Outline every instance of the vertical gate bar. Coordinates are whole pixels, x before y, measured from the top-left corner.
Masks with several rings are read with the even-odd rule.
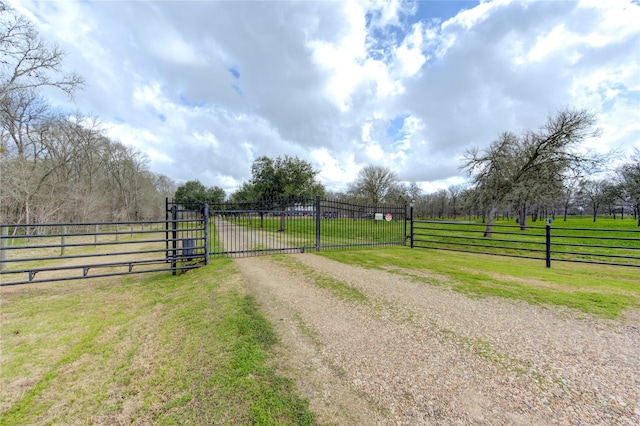
[[[98,239],[99,226],[97,223],[95,226],[94,244],[94,248],[96,248],[97,247]]]
[[[177,209],[177,205],[173,204],[171,208],[172,218],[172,254],[171,265],[172,275],[176,275],[177,263]]]
[[[166,252],[165,254],[165,258],[168,262],[169,258],[169,203],[168,198],[169,197],[165,198],[165,248]]]
[[[414,246],[414,202],[412,199],[410,207],[410,238],[411,244],[410,246],[413,250]]]
[[[208,204],[205,203],[204,210],[204,245],[205,265],[209,265],[209,211]]]
[[[316,213],[315,218],[315,222],[316,226],[315,226],[316,252],[320,252],[321,245],[320,247],[321,242],[320,239],[321,232],[320,226],[321,228],[321,222],[320,218],[321,210],[320,196],[316,196],[315,199],[315,209]]]

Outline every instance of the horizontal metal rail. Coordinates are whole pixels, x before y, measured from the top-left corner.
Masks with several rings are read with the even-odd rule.
[[[465,236],[446,234],[417,233],[415,233],[414,236],[415,238],[420,237],[438,237],[457,240],[473,240],[478,241],[484,239],[470,236]],[[529,244],[538,244],[545,245],[545,241],[535,241],[517,240],[501,239],[491,238],[491,241],[502,242],[514,242]],[[537,237],[539,240],[541,236],[537,235]]]
[[[413,247],[505,256],[511,257],[540,258],[536,257],[521,256],[522,252],[544,253],[548,268],[552,260],[556,261],[640,267],[640,230],[628,229],[576,228],[553,228],[549,225],[544,227],[529,226],[519,232],[511,232],[508,228],[520,228],[518,225],[492,223],[491,237],[482,238],[472,235],[486,232],[486,224],[468,222],[412,220],[410,237]],[[517,234],[518,238],[495,238],[493,237]],[[544,245],[544,250],[536,248]],[[507,232],[501,229],[507,227]],[[483,226],[485,229],[476,229]],[[545,230],[544,234],[538,231]]]
[[[319,197],[309,198],[300,197],[290,200],[264,200],[256,202],[249,202],[214,204],[209,211],[213,219],[212,226],[216,233],[216,238],[212,238],[211,256],[248,256],[265,254],[271,252],[298,252],[311,250],[318,251],[337,248],[394,245],[404,245],[407,237],[406,226],[407,210],[405,206],[380,205],[376,206],[320,199]]]
[[[478,254],[504,257],[519,258],[537,260],[544,260],[544,257],[540,257],[521,255],[516,254],[511,252],[507,253],[502,253],[480,252],[472,250],[468,250],[456,248],[440,247],[415,247],[418,248],[427,248],[431,249],[449,251],[466,253],[473,254]]]
[[[421,243],[426,242],[426,243],[443,244],[461,246],[466,247],[493,248],[497,249],[514,250],[536,252],[540,252],[544,253],[547,250],[541,249],[537,249],[531,248],[510,246],[504,245],[495,245],[479,244],[469,243],[451,242],[439,240],[429,240],[415,239],[415,242]],[[488,255],[493,253],[487,252],[481,252]]]
[[[27,284],[43,283],[65,281],[90,278],[95,278],[112,277],[124,275],[134,274],[153,273],[173,271],[175,269],[168,265],[167,267],[161,268],[138,270],[134,270],[131,266],[127,272],[119,272],[96,274],[92,275],[84,274],[80,276],[55,277],[43,279],[35,279],[7,282],[0,283],[0,286],[7,286]],[[176,268],[181,271],[199,268],[202,265],[181,265]],[[167,264],[164,260],[156,262],[159,264]],[[129,263],[134,266],[140,264],[137,262]],[[123,264],[122,266],[130,265],[128,264]],[[81,267],[75,268],[80,269]]]
[[[156,221],[102,222],[39,224],[0,224],[0,286],[72,280],[84,278],[109,277],[118,275],[189,270],[208,262],[208,246],[205,237],[207,226],[202,213],[189,211],[192,216],[179,216]]]

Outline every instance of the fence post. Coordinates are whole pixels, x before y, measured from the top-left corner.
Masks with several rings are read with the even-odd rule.
[[[316,223],[316,251],[319,252],[320,250],[320,228],[321,224],[320,215],[320,196],[317,195],[316,198],[316,208],[315,206],[316,215],[315,219]]]
[[[205,265],[209,265],[209,210],[208,205],[209,204],[205,203],[204,208],[204,249],[205,261]]]
[[[64,256],[65,255],[65,251],[66,235],[68,230],[66,225],[64,225],[62,229],[61,241],[61,245],[60,256]]]
[[[0,227],[1,229],[1,234],[2,238],[0,240],[0,270],[3,270],[5,267],[5,261],[7,256],[6,254],[6,250],[5,250],[8,244],[8,227]]]
[[[550,224],[551,219],[547,219],[546,230],[546,267],[549,268],[551,267],[551,222]]]
[[[95,226],[94,244],[94,248],[97,248],[98,238],[99,229],[99,225],[97,223]]]

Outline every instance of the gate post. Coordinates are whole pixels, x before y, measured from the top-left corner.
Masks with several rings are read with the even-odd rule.
[[[320,250],[320,228],[321,224],[320,215],[321,215],[320,210],[320,196],[316,194],[316,205],[315,209],[316,213],[315,217],[316,225],[316,251],[319,252]]]
[[[208,205],[209,204],[205,203],[204,208],[204,247],[205,265],[209,265],[209,210]]]

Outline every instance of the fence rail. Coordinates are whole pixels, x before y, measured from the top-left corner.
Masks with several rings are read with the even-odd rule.
[[[162,221],[117,222],[49,224],[0,224],[0,286],[72,280],[82,278],[93,278],[155,272],[186,270],[198,267],[197,262],[204,258],[205,247],[203,243],[185,246],[185,235],[203,231],[205,226],[195,224],[193,219],[169,219]]]
[[[396,245],[404,245],[407,237],[407,206],[357,204],[323,199],[319,197],[299,198],[264,200],[257,202],[248,202],[213,204],[209,210],[213,218],[212,229],[216,236],[212,240],[211,256],[250,256],[273,252],[299,252],[369,246]]]
[[[587,263],[622,266],[640,267],[640,230],[629,230],[589,228],[556,228],[550,225],[542,226],[530,226],[521,231],[519,225],[493,223],[490,236],[486,235],[486,224],[474,222],[422,220],[413,220],[411,227],[411,246],[417,248],[425,248],[543,260],[549,268],[552,261]]]
[[[571,262],[640,267],[640,230],[528,226],[523,232],[518,225],[494,223],[489,237],[484,223],[457,221],[417,220],[407,213],[405,206],[369,206],[319,199],[312,199],[215,205],[209,210],[207,204],[182,205],[167,201],[165,221],[47,224],[0,224],[0,286],[155,272],[170,271],[174,274],[209,263],[209,257],[258,255],[273,252],[298,252],[371,246],[404,245],[410,238],[412,248],[424,248],[542,260],[550,267],[552,261]]]

